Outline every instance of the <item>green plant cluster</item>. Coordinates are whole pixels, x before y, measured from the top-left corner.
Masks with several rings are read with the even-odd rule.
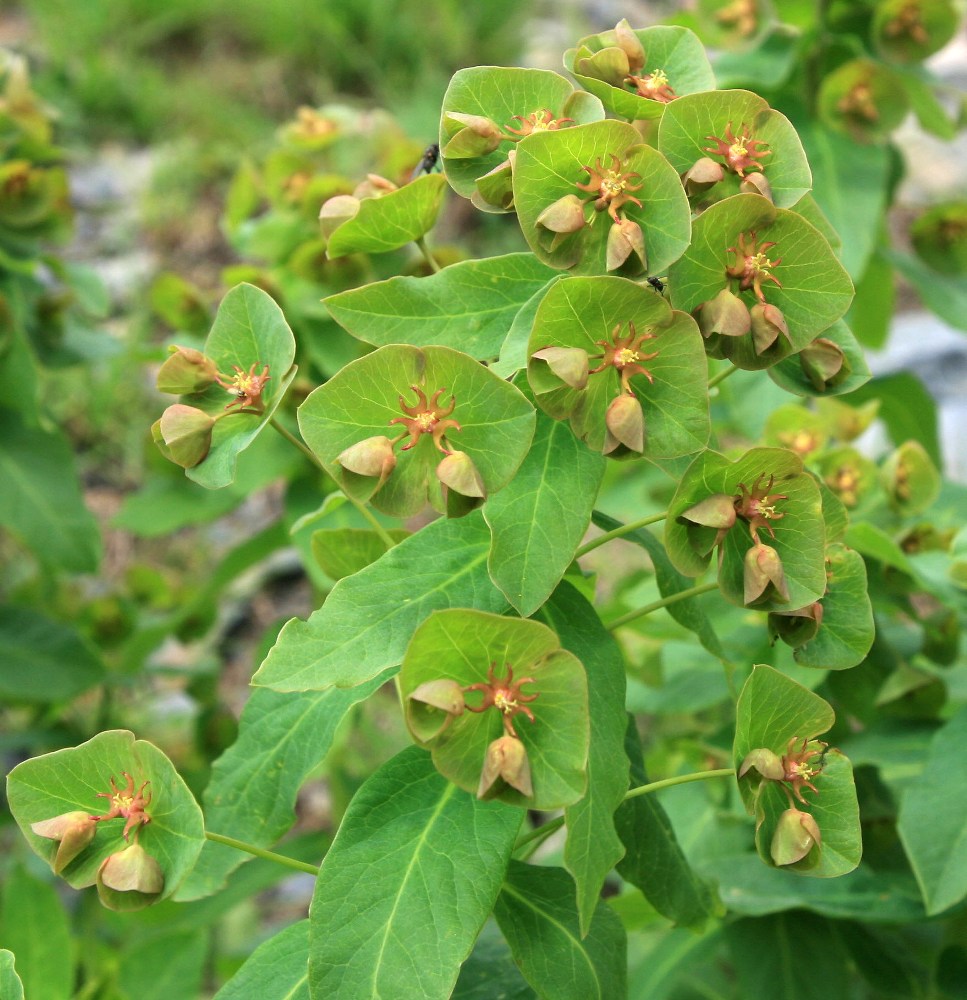
[[[269,477],[286,477],[288,522],[249,540],[212,573],[211,593],[291,537],[325,598],[307,619],[285,623],[260,664],[234,740],[215,761],[200,803],[164,753],[120,727],[17,765],[7,778],[10,809],[30,847],[74,888],[89,886],[141,936],[104,993],[163,976],[176,942],[192,940],[184,967],[198,982],[210,917],[267,882],[264,861],[315,875],[311,910],[259,946],[217,996],[390,997],[957,996],[967,952],[956,934],[967,891],[963,622],[967,613],[966,493],[939,475],[935,428],[905,412],[919,387],[911,379],[871,380],[861,350],[884,319],[872,289],[894,251],[876,247],[890,188],[893,89],[878,77],[941,47],[957,25],[944,2],[796,4],[797,24],[778,25],[758,1],[708,5],[703,23],[740,46],[713,71],[700,37],[684,26],[617,27],[582,39],[563,57],[575,83],[554,71],[483,67],[457,71],[444,95],[436,151],[407,148],[388,121],[376,126],[393,168],[348,182],[331,165],[358,127],[333,109],[301,112],[266,165],[239,173],[227,209],[232,235],[260,265],[224,296],[207,336],[172,346],[157,375],[158,389],[175,397],[151,429],[157,449],[192,483],[240,498]],[[310,834],[272,850],[293,826],[297,795],[345,732],[392,687],[411,743],[371,768],[324,844]],[[515,216],[521,250],[441,264],[427,243],[450,188],[486,216]],[[916,225],[915,247],[940,288],[964,283],[955,212],[940,208]],[[155,289],[156,304],[190,334],[207,325],[204,303],[191,287],[169,277]],[[769,90],[714,89],[745,60],[791,103],[780,111]],[[879,415],[893,448],[874,461],[854,444]],[[134,648],[149,648],[192,609],[131,633]],[[5,895],[3,921],[39,884],[23,872]],[[385,276],[412,243],[422,252],[423,271]],[[815,93],[815,115],[792,113],[794,83]],[[0,983],[18,988],[12,960],[1,952]],[[854,199],[856,162],[873,168]],[[306,300],[322,285],[327,316]],[[34,909],[56,910],[44,885]]]

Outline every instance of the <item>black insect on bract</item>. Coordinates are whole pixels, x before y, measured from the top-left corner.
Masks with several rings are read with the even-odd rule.
[[[659,277],[647,277],[647,282],[658,295],[663,295],[666,287],[665,283]]]
[[[440,151],[439,144],[433,143],[426,148],[421,159],[412,172],[410,179],[412,181],[424,173],[432,173],[438,166]]]

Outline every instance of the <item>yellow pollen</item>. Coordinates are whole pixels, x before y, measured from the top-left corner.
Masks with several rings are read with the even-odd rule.
[[[499,710],[505,714],[510,714],[518,705],[517,701],[508,697],[508,692],[499,689],[494,696],[494,704]]]
[[[742,157],[746,155],[748,151],[746,145],[747,137],[743,135],[730,147],[730,154],[735,157]]]
[[[433,429],[436,423],[436,418],[433,413],[427,412],[419,414],[416,418],[416,422],[422,431],[427,432]]]
[[[763,274],[767,272],[770,267],[774,266],[773,262],[768,259],[765,253],[759,252],[753,256],[746,258],[747,265],[758,273]]]
[[[667,85],[669,81],[667,76],[662,69],[655,69],[650,75],[650,80],[653,87],[661,87]]]
[[[613,196],[619,194],[624,190],[625,184],[620,175],[612,171],[601,181],[600,188],[602,192]]]
[[[639,353],[629,348],[624,348],[615,355],[614,363],[616,367],[623,367],[636,362],[639,360]]]

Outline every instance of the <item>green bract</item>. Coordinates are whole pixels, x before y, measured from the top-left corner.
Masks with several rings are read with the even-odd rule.
[[[861,346],[844,320],[838,320],[798,353],[785,358],[768,369],[770,378],[788,392],[803,396],[835,396],[851,392],[868,382],[872,377]]]
[[[766,179],[772,200],[778,207],[791,208],[812,188],[812,178],[804,150],[795,129],[785,116],[770,108],[766,101],[749,91],[735,90],[688,95],[672,102],[664,112],[659,126],[658,148],[680,175],[684,174],[701,158],[708,157],[725,168],[723,180],[703,196],[715,200],[738,192],[741,181],[739,170],[746,176],[758,173]],[[725,146],[737,146],[748,151],[748,156],[757,163],[756,169],[745,166],[745,154],[737,152],[732,156],[738,165],[730,167],[728,158],[716,152],[716,138],[725,140]],[[725,137],[730,127],[734,142]]]
[[[656,72],[664,75],[674,97],[715,88],[715,80],[703,46],[693,33],[684,28],[657,26],[627,32],[637,39],[643,51],[643,64],[635,66],[625,50],[621,48],[614,29],[580,39],[577,48],[565,52],[564,64],[586,90],[600,98],[607,110],[623,118],[645,120],[659,118],[668,102],[667,98],[639,96],[637,83],[628,79],[631,73],[644,80],[661,81],[653,76]]]
[[[457,192],[485,211],[499,212],[512,209],[510,167],[507,157],[529,129],[563,128],[604,119],[604,111],[600,102],[589,94],[574,90],[573,85],[559,74],[546,70],[485,66],[459,70],[452,78],[443,99],[439,144],[447,179]]]
[[[654,148],[641,144],[640,134],[630,125],[612,120],[529,136],[517,149],[513,180],[515,205],[523,234],[536,256],[551,267],[570,270],[575,274],[601,274],[621,266],[632,274],[660,274],[687,249],[691,227],[688,203],[675,170]],[[640,228],[641,249],[614,265],[609,259],[609,245],[618,217]],[[594,186],[596,176],[613,172],[623,178],[623,193],[596,209],[598,194],[577,185]],[[569,210],[569,216],[560,222],[555,215]]]
[[[823,545],[817,544],[824,536],[819,488],[795,454],[779,449],[753,448],[735,463],[710,450],[698,456],[685,472],[669,507],[665,528],[665,544],[674,566],[685,575],[697,576],[707,569],[718,534],[720,521],[710,521],[694,508],[717,497],[722,498],[721,510],[735,509],[742,497],[756,491],[783,496],[768,505],[775,509],[758,529],[759,541],[777,553],[789,592],[785,601],[777,594],[755,605],[770,610],[794,610],[821,598],[826,588]],[[718,580],[723,595],[738,605],[745,604],[745,560],[754,543],[750,523],[735,515],[730,524],[722,523],[721,552]]]
[[[375,507],[394,516],[409,516],[429,503],[442,512],[447,507],[438,470],[446,452],[435,446],[432,431],[418,435],[411,450],[403,451],[410,439],[404,406],[420,406],[420,393],[429,406],[436,396],[439,411],[447,409],[452,398],[453,410],[443,419],[460,424],[445,428],[445,448],[468,456],[479,475],[482,491],[472,495],[456,486],[456,493],[483,498],[496,492],[508,482],[525,456],[533,434],[535,416],[533,408],[520,392],[462,353],[442,347],[387,346],[345,367],[334,377],[314,391],[299,409],[299,422],[305,441],[344,490],[357,499],[371,499]],[[381,483],[380,473],[364,474],[350,469],[346,452],[364,441],[401,437],[396,453],[391,448],[385,453],[395,455],[395,466]]]
[[[560,648],[558,636],[545,625],[466,610],[450,610],[433,613],[412,635],[400,673],[400,688],[410,729],[417,741],[431,749],[435,765],[447,778],[466,790],[531,808],[552,809],[575,803],[585,792],[589,734],[587,681],[582,663],[572,654]],[[508,722],[526,751],[532,794],[524,794],[500,778],[484,789],[480,780],[490,745],[506,735]],[[455,681],[465,692],[466,708],[452,716],[413,696],[423,684],[440,680]],[[468,686],[506,681],[511,670],[514,685],[529,677],[534,680],[521,686],[520,711],[512,706],[501,712],[499,701],[479,712],[470,709],[483,701],[483,691],[467,691]],[[435,714],[439,721],[431,725],[427,717]],[[524,708],[535,716],[532,722]]]
[[[754,289],[741,289],[739,278],[730,278],[727,270],[741,262],[743,244],[761,249],[764,243],[774,281],[763,280],[761,286],[764,301],[780,310],[788,330],[767,347],[757,343],[751,334],[727,335],[709,331],[709,350],[745,369],[765,369],[790,354],[800,351],[844,314],[854,293],[851,281],[821,233],[794,211],[775,208],[768,200],[756,194],[739,194],[713,205],[695,221],[691,246],[669,271],[669,286],[672,305],[687,312],[694,312],[731,286],[747,309],[757,305]]]
[[[594,450],[616,450],[609,443],[608,409],[623,391],[619,369],[612,364],[595,374],[588,373],[602,363],[600,340],[613,344],[615,337],[628,338],[632,323],[638,337],[651,334],[634,349],[651,378],[632,369],[628,384],[644,415],[644,454],[658,458],[670,458],[693,453],[704,447],[708,437],[707,372],[701,337],[691,317],[672,309],[666,300],[649,288],[618,277],[590,277],[565,280],[552,286],[538,309],[528,347],[528,377],[539,406],[556,419],[569,418],[572,430]],[[577,355],[587,379],[582,389],[562,379],[554,359],[544,361],[548,347],[585,352],[587,358]]]
[[[136,788],[146,781],[151,800],[146,809],[151,821],[129,834],[131,844],[135,840],[159,863],[164,879],[163,897],[171,895],[194,864],[204,842],[203,816],[189,789],[166,756],[150,742],[136,741],[132,732],[118,730],[101,733],[80,746],[45,754],[18,765],[8,776],[7,791],[11,812],[36,854],[48,861],[56,852],[56,842],[33,834],[30,826],[74,810],[97,815],[109,812],[109,799],[96,797],[98,792],[111,793],[111,777],[123,788],[123,771],[133,776]],[[100,865],[110,856],[128,846],[121,834],[126,822],[119,818],[98,823],[93,842],[62,871],[63,879],[76,888],[93,885]]]

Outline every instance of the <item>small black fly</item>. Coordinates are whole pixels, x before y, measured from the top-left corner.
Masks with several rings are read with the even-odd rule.
[[[440,146],[434,142],[426,148],[421,159],[412,172],[410,181],[414,180],[423,173],[430,174],[439,166]]]
[[[658,295],[664,295],[666,286],[664,281],[657,277],[648,277],[646,281]]]

